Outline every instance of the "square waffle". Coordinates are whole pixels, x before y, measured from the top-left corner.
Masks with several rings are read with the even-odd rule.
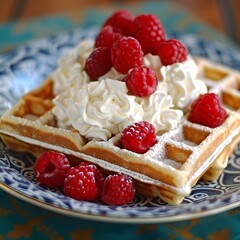
[[[59,127],[56,119],[52,112],[54,95],[53,90],[54,81],[49,78],[38,88],[28,93],[21,98],[18,103],[1,116],[0,131],[3,139],[9,146],[19,150],[26,149],[36,154],[41,152],[45,149],[52,149],[65,153],[74,161],[79,161],[84,160],[95,163],[104,169],[111,171],[126,173],[135,179],[138,192],[150,196],[159,196],[165,201],[171,204],[179,204],[190,193],[192,188],[201,177],[206,180],[216,180],[227,164],[228,157],[232,152],[239,140],[240,124],[240,117],[239,113],[240,101],[239,90],[240,74],[230,69],[219,65],[215,65],[204,59],[196,59],[199,69],[199,74],[198,78],[202,79],[207,85],[209,90],[219,93],[223,104],[227,107],[228,117],[221,126],[214,128],[205,127],[188,121],[186,115],[178,127],[163,134],[157,137],[157,143],[144,154],[138,154],[121,148],[120,142],[120,133],[106,141],[89,141],[78,133],[76,129],[64,129]]]

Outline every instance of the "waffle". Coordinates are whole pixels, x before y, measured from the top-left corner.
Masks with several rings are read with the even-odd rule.
[[[79,134],[79,132],[73,129],[65,129],[57,127],[57,122],[51,111],[54,105],[52,101],[54,97],[53,90],[53,82],[50,77],[38,88],[28,93],[20,99],[18,103],[1,117],[0,131],[2,138],[8,145],[16,150],[26,150],[31,151],[36,154],[48,149],[60,151],[68,155],[75,162],[85,160],[96,164],[108,171],[122,172],[132,176],[135,181],[136,186],[139,193],[149,196],[158,196],[168,203],[176,205],[181,203],[185,196],[189,195],[192,188],[201,177],[207,180],[215,180],[222,172],[226,166],[228,157],[232,152],[239,140],[240,125],[238,84],[240,78],[238,73],[230,69],[215,65],[203,59],[196,59],[200,70],[198,77],[205,81],[210,91],[218,92],[220,94],[223,104],[227,106],[228,116],[222,125],[214,129],[189,122],[186,115],[178,127],[157,137],[157,143],[144,154],[137,154],[121,148],[120,141],[120,133],[107,141],[89,141]]]
[[[222,103],[227,107],[231,109],[239,112],[240,106],[240,74],[239,72],[229,68],[228,67],[217,64],[215,64],[206,59],[202,58],[196,58],[196,61],[198,65],[198,77],[205,82],[210,92],[214,92],[220,95]]]
[[[195,59],[198,66],[198,78],[205,82],[209,91],[210,92],[214,92],[219,95],[223,106],[233,111],[240,112],[240,73],[228,67],[218,64],[212,62],[204,58],[199,57]],[[227,166],[228,158],[228,154],[225,157],[223,152],[223,156],[213,163],[207,172],[203,177],[206,180],[211,181],[215,180],[219,177],[223,170]],[[234,149],[240,140],[240,136],[236,136],[233,140],[231,145],[228,145],[230,154]]]

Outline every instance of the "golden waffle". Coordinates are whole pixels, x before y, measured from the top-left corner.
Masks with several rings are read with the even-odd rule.
[[[205,179],[214,179],[221,173],[225,166],[229,155],[238,141],[240,129],[240,118],[239,113],[236,108],[228,110],[228,117],[222,125],[214,129],[191,123],[185,117],[182,122],[177,128],[166,133],[158,137],[158,141],[149,151],[144,154],[137,154],[122,148],[119,143],[119,135],[117,135],[107,141],[92,141],[88,142],[84,137],[80,136],[79,132],[73,129],[62,129],[57,126],[56,120],[51,111],[53,105],[52,100],[54,96],[53,91],[53,81],[49,78],[42,86],[22,97],[18,103],[1,117],[0,129],[6,143],[15,148],[24,146],[35,153],[38,148],[51,149],[63,152],[75,159],[83,159],[94,163],[107,170],[126,173],[133,177],[136,181],[136,185],[139,192],[151,196],[160,196],[162,199],[171,204],[178,204],[190,193],[192,188],[199,179],[204,173]],[[206,74],[204,69],[209,68],[209,64],[203,65],[199,59],[200,71],[199,77],[204,78],[204,81],[214,81],[212,75]],[[223,97],[223,92],[221,86],[217,89]],[[209,87],[210,90],[219,86],[216,85]],[[223,100],[224,104],[229,106],[228,101]],[[35,147],[27,147],[26,143],[30,144]],[[227,96],[233,96],[229,92]],[[212,68],[215,72],[214,64]],[[231,75],[233,71],[227,73]]]
[[[51,111],[53,105],[52,101],[53,97],[53,81],[49,79],[41,86],[37,89],[30,92],[21,98],[19,102],[11,109],[2,115],[1,120],[1,129],[3,129],[10,133],[11,133],[27,137],[51,144],[57,145],[71,149],[76,151],[80,150],[85,143],[84,139],[80,136],[78,132],[74,130],[69,130],[57,128],[55,119]]]
[[[205,82],[207,86],[209,91],[217,93],[220,97],[223,104],[227,107],[238,112],[240,108],[240,73],[232,69],[222,65],[213,63],[208,60],[204,58],[195,58],[196,62],[198,66],[198,77]]]
[[[217,93],[220,97],[222,104],[226,107],[234,111],[240,112],[240,73],[228,67],[218,64],[212,62],[204,58],[199,57],[195,59],[198,66],[198,78],[204,81],[207,86],[209,91]],[[228,153],[225,157],[223,153],[221,158],[214,162],[206,173],[203,177],[206,180],[212,181],[217,179],[227,165],[228,159],[229,154]],[[227,152],[231,153],[240,140],[240,136],[236,136],[232,143],[229,147],[229,151]]]

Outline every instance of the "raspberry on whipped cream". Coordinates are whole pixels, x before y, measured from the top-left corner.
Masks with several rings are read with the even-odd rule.
[[[65,65],[61,65],[54,74],[57,79],[57,73],[61,72],[62,80],[61,86],[65,86],[65,90],[59,90],[61,93],[54,100],[55,106],[53,110],[54,115],[57,117],[59,126],[65,128],[76,128],[81,134],[89,139],[101,140],[105,140],[122,131],[124,127],[136,121],[144,120],[148,121],[154,125],[157,132],[163,132],[175,128],[180,122],[183,115],[182,110],[185,110],[188,106],[198,95],[206,92],[206,85],[201,81],[196,79],[197,72],[197,68],[193,59],[189,55],[186,61],[167,66],[161,66],[161,63],[156,56],[149,54],[144,55],[144,65],[150,67],[155,70],[158,75],[162,75],[163,79],[159,81],[158,87],[155,93],[147,97],[142,98],[129,95],[125,83],[121,81],[125,75],[118,72],[113,68],[107,73],[102,76],[95,82],[90,82],[86,73],[80,65],[78,59],[80,57],[75,57],[75,62],[72,60],[73,56],[68,54],[63,57]],[[93,41],[89,39],[89,43],[85,42],[84,45],[91,46],[93,51]],[[87,59],[87,54],[80,51],[81,57]],[[90,48],[83,48],[90,54]],[[81,43],[77,49],[81,50]],[[71,65],[67,65],[70,61]]]
[[[163,66],[158,55],[154,55],[148,52],[143,57],[139,62],[140,68],[149,68],[155,71],[158,83],[156,90],[149,95],[134,96],[129,90],[123,80],[126,76],[133,68],[125,71],[119,72],[114,64],[108,72],[104,73],[92,82],[85,70],[85,63],[95,48],[95,42],[90,39],[82,42],[71,52],[67,54],[61,59],[59,67],[52,76],[54,83],[54,92],[56,96],[54,100],[55,107],[52,110],[57,120],[58,124],[61,128],[74,129],[78,130],[80,134],[90,140],[106,140],[119,133],[127,126],[138,121],[147,121],[155,126],[157,135],[175,128],[176,128],[181,121],[184,113],[188,108],[192,101],[202,94],[206,93],[207,89],[204,83],[196,78],[198,69],[189,53],[185,61],[182,57],[181,62],[175,62],[171,65]],[[115,42],[111,48],[117,44],[122,43],[125,51],[121,53],[126,58],[117,60],[125,66],[128,54],[133,54],[133,51],[128,51],[124,41],[127,39],[137,42],[134,36],[126,37],[123,33],[123,37]],[[135,49],[142,57],[142,46],[140,45]]]

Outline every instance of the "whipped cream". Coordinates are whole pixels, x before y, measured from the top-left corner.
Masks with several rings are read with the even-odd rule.
[[[143,65],[150,68],[154,70],[158,79],[161,80],[162,78],[160,70],[162,66],[162,64],[160,60],[159,56],[150,54],[146,54],[143,59]]]
[[[78,46],[63,55],[59,62],[59,67],[52,73],[51,77],[54,82],[54,95],[56,96],[69,87],[74,86],[79,89],[83,84],[85,84],[89,82],[89,78],[85,71],[84,70],[86,60],[91,53],[93,49],[94,45],[94,41],[90,40],[86,40],[81,42]]]
[[[54,100],[55,107],[53,110],[54,115],[56,115],[61,127],[66,128],[71,128],[71,126],[79,131],[81,135],[93,140],[106,140],[120,132],[127,126],[138,121],[145,120],[151,123],[155,126],[157,132],[167,131],[176,127],[179,123],[183,115],[182,110],[170,109],[173,105],[171,96],[167,95],[166,90],[166,85],[163,83],[159,83],[158,87],[154,94],[144,98],[137,97],[129,94],[125,82],[107,78],[95,82],[91,82],[80,89],[72,87],[58,96]]]
[[[122,80],[124,78],[125,74],[123,74],[119,73],[116,69],[112,67],[109,71],[110,72],[108,72],[100,77],[99,78],[98,80],[103,80],[108,78],[109,79]]]
[[[67,125],[64,127],[69,127],[69,123],[80,132],[80,134],[90,139],[99,140],[108,140],[111,136],[121,132],[123,128],[134,122],[141,120],[143,115],[143,108],[137,103],[135,96],[128,95],[128,90],[125,83],[120,81],[107,78],[107,79],[91,82],[80,89],[72,88],[56,98],[53,102],[57,105],[52,112],[63,122]]]
[[[170,65],[166,66],[162,66],[161,70],[162,78],[163,76],[163,81],[167,83],[168,89],[168,94],[172,97],[174,106],[176,108],[186,111],[191,103],[201,94],[207,93],[207,88],[204,82],[200,80],[196,79],[198,71],[197,65],[190,55],[183,63],[177,63]]]
[[[141,106],[143,110],[144,114],[143,115],[143,120],[147,121],[154,125],[155,128],[157,133],[168,131],[177,127],[177,126],[181,120],[183,113],[181,110],[173,109],[173,105],[172,98],[171,96],[167,94],[167,84],[163,82],[159,82],[158,85],[157,89],[154,93],[148,97],[143,98],[137,97],[137,101]]]

